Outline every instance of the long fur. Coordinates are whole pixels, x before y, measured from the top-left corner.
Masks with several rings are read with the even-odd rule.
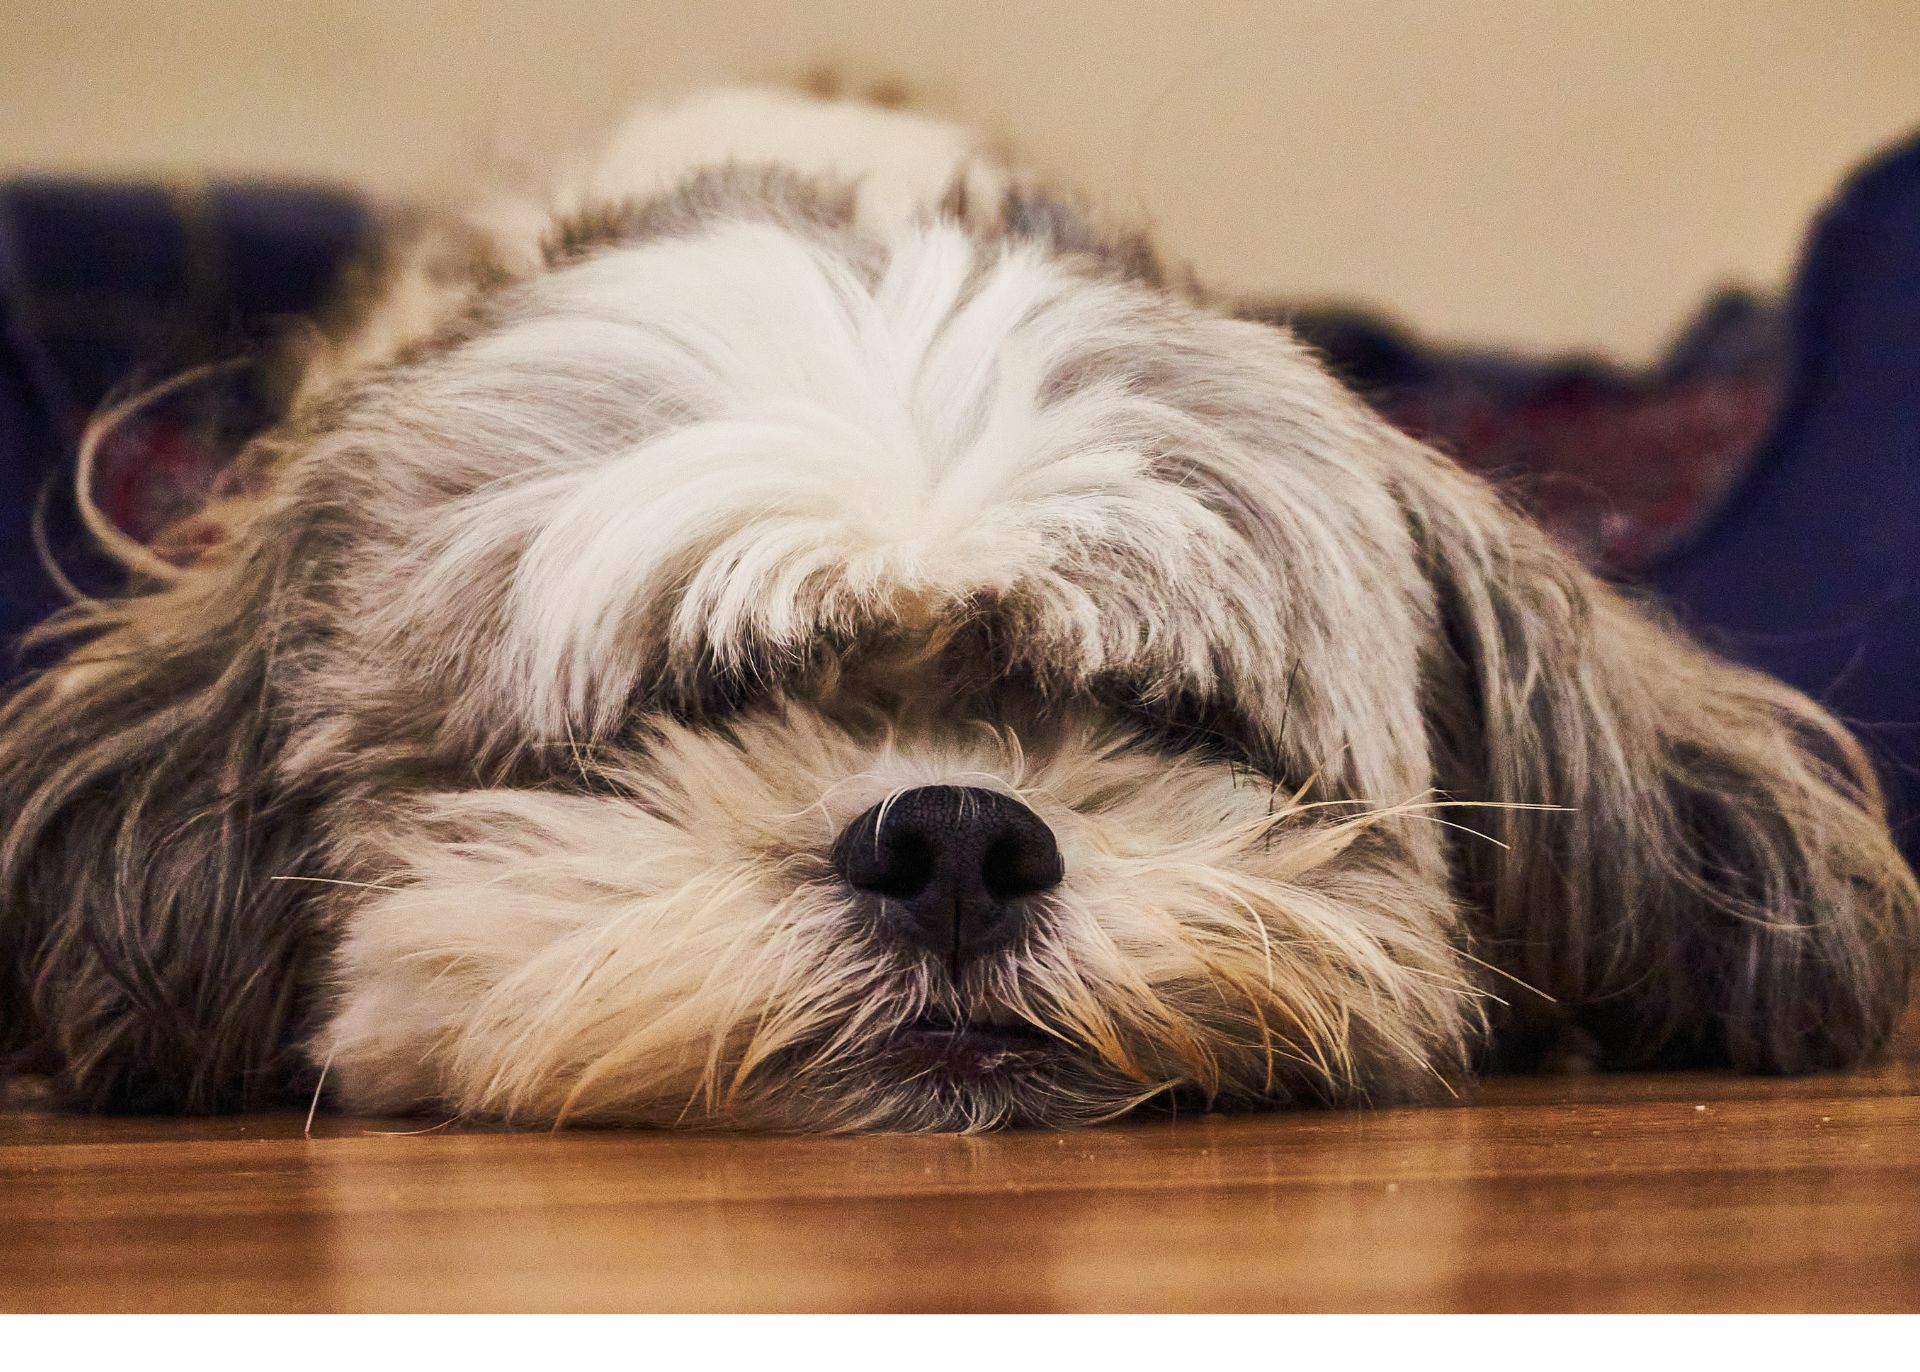
[[[1871,768],[1842,728],[1790,689],[1713,659],[1593,580],[1480,482],[1377,420],[1290,338],[1171,282],[1146,247],[1025,186],[958,132],[910,115],[748,91],[641,115],[587,173],[396,245],[370,306],[313,356],[290,417],[241,458],[251,489],[211,513],[232,535],[204,560],[67,612],[44,632],[65,654],[0,709],[0,1025],[7,1056],[90,1107],[216,1109],[309,1090],[320,1068],[343,1105],[508,1118],[793,1129],[953,1129],[1095,1122],[1153,1100],[1249,1105],[1418,1099],[1454,1088],[1476,1061],[1578,1027],[1614,1062],[1713,1061],[1786,1072],[1855,1063],[1878,1047],[1906,1002],[1920,899],[1888,836]],[[1067,877],[1016,946],[955,969],[878,938],[827,857],[842,826],[909,786],[980,785],[1023,800],[1056,834]],[[952,1020],[1031,1025],[1056,1045],[1042,1060],[956,1077],[899,1050],[901,1027],[934,1010]]]

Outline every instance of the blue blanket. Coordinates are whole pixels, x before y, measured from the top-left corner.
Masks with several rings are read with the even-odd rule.
[[[1728,655],[1775,674],[1815,696],[1861,733],[1880,764],[1910,861],[1920,853],[1920,540],[1920,140],[1892,151],[1855,175],[1813,229],[1792,298],[1790,363],[1783,404],[1744,481],[1691,541],[1656,566],[1651,581],[1699,636]]]

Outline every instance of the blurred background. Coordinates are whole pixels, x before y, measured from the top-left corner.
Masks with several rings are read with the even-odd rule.
[[[586,137],[635,97],[704,81],[776,78],[835,63],[856,79],[898,77],[931,107],[996,128],[1035,166],[1151,222],[1164,245],[1216,284],[1298,300],[1351,299],[1383,305],[1427,333],[1537,350],[1593,349],[1627,362],[1649,362],[1715,283],[1783,284],[1811,216],[1852,164],[1920,122],[1920,4],[1907,0],[788,0],[314,0],[300,4],[215,0],[0,0],[0,173],[253,174],[324,179],[402,195],[470,182],[488,157]]]

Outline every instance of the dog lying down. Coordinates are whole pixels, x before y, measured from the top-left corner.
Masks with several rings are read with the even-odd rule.
[[[779,1130],[955,1130],[1102,1122],[1134,1109],[1378,1103],[1444,1097],[1487,1065],[1523,1066],[1568,1031],[1610,1065],[1700,1062],[1787,1073],[1855,1064],[1884,1042],[1907,997],[1920,909],[1863,752],[1819,707],[1781,684],[1716,660],[1601,586],[1477,479],[1376,419],[1283,330],[1242,320],[946,126],[907,112],[735,90],[645,112],[549,190],[398,239],[357,319],[311,355],[288,418],[241,456],[247,479],[205,513],[224,536],[198,561],[175,567],[94,522],[136,574],[131,595],[72,606],[42,632],[56,656],[0,713],[0,1028],[8,1061],[82,1108],[205,1111],[312,1096],[354,1111]]]

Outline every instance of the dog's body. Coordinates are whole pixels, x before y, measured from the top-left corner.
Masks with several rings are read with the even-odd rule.
[[[311,364],[292,416],[246,455],[255,488],[212,512],[231,532],[209,557],[57,624],[66,654],[0,714],[0,1025],[9,1055],[91,1106],[209,1109],[326,1085],[348,1107],[508,1117],[780,1128],[950,1128],[1088,1122],[1169,1097],[1236,1105],[1422,1098],[1553,1024],[1578,1026],[1610,1062],[1725,1061],[1763,1071],[1850,1064],[1879,1045],[1905,1004],[1920,908],[1859,749],[1821,710],[1782,685],[1718,662],[1628,608],[1471,477],[1374,418],[1281,331],[1229,318],[1163,278],[1150,251],[1025,188],[954,129],[902,113],[736,92],[645,115],[548,202],[521,201],[401,250],[370,312]]]

